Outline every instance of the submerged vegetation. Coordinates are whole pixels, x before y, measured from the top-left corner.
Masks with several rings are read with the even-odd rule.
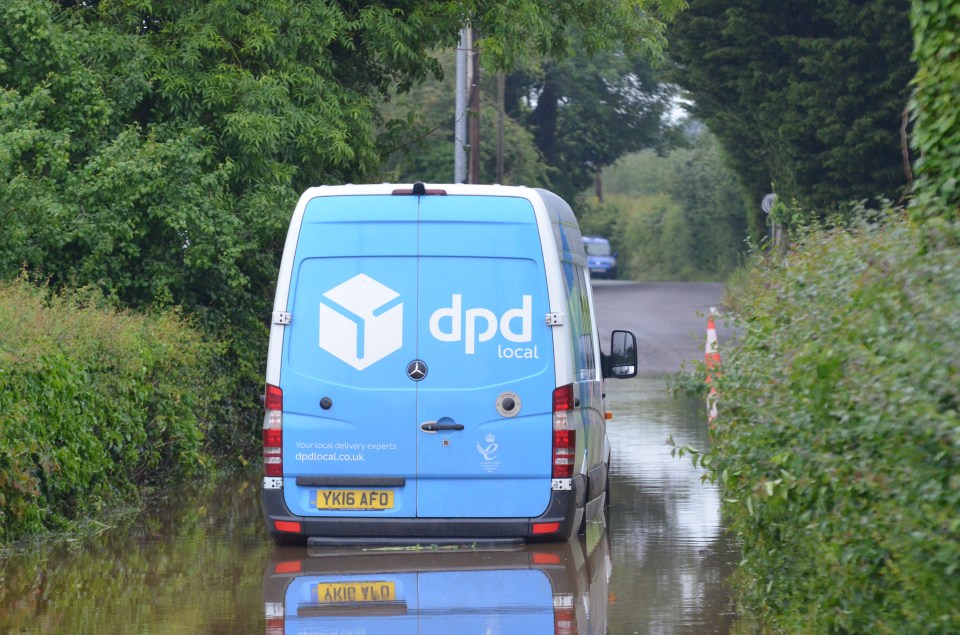
[[[218,350],[174,312],[146,315],[111,310],[97,291],[56,297],[20,281],[0,284],[0,432],[0,542],[67,525],[75,520],[99,514],[105,507],[127,501],[144,489],[205,468],[204,436],[212,405],[222,393],[210,370]]]

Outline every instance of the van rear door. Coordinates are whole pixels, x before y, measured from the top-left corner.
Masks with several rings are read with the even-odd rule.
[[[549,307],[542,252],[534,208],[523,198],[481,196],[425,196],[420,199],[419,285],[419,327],[417,353],[429,372],[418,384],[417,405],[417,515],[421,517],[534,517],[546,510],[550,494],[552,427],[552,392],[555,382],[552,333],[544,321]]]
[[[284,337],[280,384],[284,396],[283,433],[284,499],[292,514],[307,516],[425,517],[536,517],[546,509],[551,494],[552,394],[555,384],[552,334],[545,321],[549,306],[540,237],[533,205],[525,198],[482,196],[317,196],[306,205],[296,250],[287,307],[292,317]]]
[[[417,431],[416,386],[403,372],[408,360],[416,358],[417,198],[382,195],[313,197],[305,209],[294,261],[288,305],[292,318],[284,338],[280,385],[284,395],[283,436],[284,498],[292,514],[350,516],[358,513],[402,517],[416,516],[415,484]]]

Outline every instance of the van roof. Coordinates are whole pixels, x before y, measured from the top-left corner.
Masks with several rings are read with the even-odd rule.
[[[548,190],[523,186],[511,186],[492,184],[475,184],[432,183],[424,185],[428,195],[437,195],[439,191],[449,195],[516,197],[542,203],[555,232],[556,243],[562,259],[569,260],[582,265],[585,261],[579,229],[575,214],[565,200]],[[355,184],[315,186],[306,190],[301,197],[302,203],[319,196],[351,196],[403,194],[412,195],[413,183],[381,183],[379,184]]]

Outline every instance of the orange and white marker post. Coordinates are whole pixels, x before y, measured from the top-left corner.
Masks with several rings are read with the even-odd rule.
[[[707,399],[708,422],[712,423],[717,416],[717,404],[719,397],[716,387],[713,384],[713,377],[714,373],[719,373],[721,361],[718,345],[718,341],[715,327],[714,318],[718,313],[716,307],[710,307],[710,311],[707,324],[707,334],[705,354],[706,378],[706,382],[709,388]]]

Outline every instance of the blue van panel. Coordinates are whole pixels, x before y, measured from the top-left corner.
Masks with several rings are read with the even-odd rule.
[[[526,199],[499,197],[424,197],[420,212],[420,330],[418,353],[431,370],[418,389],[418,420],[463,424],[464,430],[418,435],[418,492],[417,513],[419,517],[533,517],[542,513],[549,503],[551,466],[552,394],[555,382],[552,333],[544,319],[549,307],[539,234],[532,205]],[[520,404],[515,416],[505,417],[497,411],[498,398],[508,392],[516,395]]]
[[[552,400],[555,378],[552,331],[544,321],[549,305],[542,250],[533,206],[524,198],[480,196],[335,196],[315,198],[306,206],[294,261],[287,309],[293,316],[284,336],[280,385],[284,393],[284,499],[292,515],[306,516],[386,518],[519,518],[540,516],[550,503]],[[382,511],[318,509],[320,489],[350,489],[350,479],[390,479],[390,487],[394,505]],[[406,370],[412,360],[422,360],[428,372],[422,381],[412,381]],[[348,484],[297,484],[297,478],[338,477]],[[428,433],[420,427],[427,422],[462,425],[462,429]],[[518,406],[505,416],[496,406],[508,394]]]
[[[547,375],[545,384],[553,381],[552,332],[544,321],[549,309],[542,267],[538,262],[525,259],[454,257],[421,257],[420,262],[421,294],[421,334],[417,354],[429,364],[433,377],[420,385],[421,392],[439,389],[466,391],[486,386],[513,385],[518,381],[541,380]],[[540,395],[539,405],[550,408],[552,386],[547,386],[547,395]],[[451,270],[458,272],[456,278],[449,275]],[[490,410],[491,416],[497,416],[495,410]]]
[[[549,479],[545,485],[542,479],[503,478],[486,477],[473,479],[421,478],[418,490],[418,516],[449,517],[504,518],[531,516],[529,510],[534,503],[539,507],[538,514],[544,512],[545,506],[537,502],[549,497]],[[506,462],[495,461],[486,464],[498,466]],[[435,510],[433,514],[428,514],[426,510]],[[542,493],[547,489],[547,497]]]
[[[396,489],[393,509],[362,514],[411,517],[416,514],[415,489],[416,462],[416,387],[405,375],[406,364],[416,356],[417,205],[414,199],[388,196],[372,197],[330,197],[313,199],[306,208],[295,259],[288,306],[293,322],[284,339],[281,387],[284,393],[284,490],[286,503],[293,514],[344,516],[351,512],[317,510],[317,487],[297,487],[296,476],[322,476],[404,477],[410,485]],[[319,405],[323,398],[331,400],[329,410]]]

